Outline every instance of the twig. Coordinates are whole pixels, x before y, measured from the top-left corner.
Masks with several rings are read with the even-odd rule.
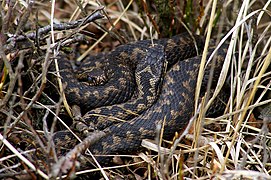
[[[10,80],[9,86],[7,92],[7,93],[3,99],[1,100],[0,101],[0,109],[7,103],[11,95],[13,90],[16,83],[16,75],[12,69],[11,65],[4,52],[3,45],[1,41],[0,42],[0,57],[4,62],[4,64],[8,71]]]
[[[22,15],[18,25],[16,29],[15,35],[16,33],[16,35],[20,34],[21,31],[27,22],[29,18],[30,14],[32,10],[32,8],[34,4],[34,3],[33,1],[29,1],[29,3],[26,10],[25,11],[23,15]]]
[[[14,6],[16,1],[15,0],[11,0],[10,2],[9,0],[9,4],[8,7],[9,5],[8,11],[6,15],[3,20],[4,20],[3,22],[2,29],[2,33],[4,33],[8,32],[9,27],[9,23],[13,21],[11,19],[13,12]]]
[[[0,133],[0,141],[2,141],[9,149],[10,150],[19,158],[32,169],[32,170],[37,171],[38,174],[45,179],[49,179],[47,175],[42,172],[41,170],[37,169],[36,168],[32,163],[28,160],[20,153],[3,137]]]
[[[101,12],[104,7],[99,7],[98,9],[85,18],[70,22],[55,24],[53,24],[53,29],[56,30],[60,31],[63,30],[67,30],[77,28],[81,26],[83,26],[98,19],[100,19],[104,17],[101,13]],[[11,37],[7,40],[7,45],[5,45],[5,51],[9,51],[13,46],[10,44],[17,44],[13,42],[15,42],[22,41],[27,39],[34,40],[36,39],[36,37],[42,38],[43,36],[49,34],[47,33],[51,31],[51,25],[47,25],[47,26],[40,28],[37,31],[28,33],[24,35],[15,35]]]
[[[45,60],[43,64],[42,73],[42,77],[41,84],[35,95],[34,95],[29,104],[25,107],[24,111],[21,112],[18,116],[16,120],[11,124],[10,125],[10,129],[12,129],[24,115],[32,106],[35,103],[42,93],[46,85],[47,78],[46,77],[49,65],[48,60],[49,62],[49,58],[45,58]],[[8,90],[8,91],[5,97],[8,95],[10,96],[11,96],[13,90],[14,89],[9,87]],[[0,47],[0,53],[2,52],[3,54],[3,51],[1,51],[2,47],[1,45]],[[0,108],[3,103],[4,103],[4,99],[0,105]],[[10,85],[11,83],[13,81],[10,81]],[[9,91],[10,91],[10,95],[9,95]],[[6,58],[5,55],[4,58]],[[14,81],[16,82],[15,79]]]
[[[113,26],[111,26],[108,30],[108,31],[103,34],[95,43],[78,58],[77,61],[80,61],[86,57],[89,53],[97,44],[101,42],[101,40],[105,38],[109,31],[110,32],[113,28]],[[119,22],[121,18],[132,4],[132,2],[134,1],[130,0],[126,7],[120,15],[114,22],[113,25],[115,25]]]
[[[53,166],[52,171],[52,177],[57,177],[60,172],[62,172],[66,173],[69,169],[73,167],[76,160],[79,155],[83,152],[90,146],[106,135],[104,132],[100,131],[98,132],[96,134],[96,132],[86,138],[80,143],[73,148],[67,155],[63,157]]]
[[[76,28],[79,26],[82,26],[94,21],[98,19],[100,19],[104,17],[100,12],[103,8],[104,7],[101,7],[99,8],[91,14],[85,18],[70,22],[55,24],[53,25],[53,29],[58,31],[71,29]],[[36,32],[32,32],[25,35],[26,36],[22,35],[17,36],[8,39],[7,41],[8,43],[14,40],[17,41],[25,40],[27,38],[33,40],[36,38]],[[47,26],[40,28],[37,32],[39,36],[45,35],[46,34],[51,31],[51,25],[47,25]]]

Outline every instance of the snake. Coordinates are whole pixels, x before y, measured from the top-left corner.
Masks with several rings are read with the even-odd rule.
[[[71,105],[75,104],[80,106],[85,115],[83,118],[87,125],[91,123],[95,124],[95,128],[100,130],[104,129],[114,123],[127,120],[139,115],[153,104],[157,99],[165,72],[173,65],[177,62],[197,55],[203,49],[203,39],[201,36],[191,35],[187,33],[183,33],[175,36],[169,39],[165,38],[154,40],[143,40],[119,46],[109,53],[101,53],[95,56],[90,56],[77,68],[74,71],[69,61],[59,61],[60,73],[62,80],[66,87],[65,92],[68,101]]]
[[[69,103],[78,105],[82,108],[84,108],[85,114],[82,118],[87,125],[94,125],[98,130],[102,130],[106,135],[101,138],[88,148],[96,157],[98,161],[102,163],[111,161],[112,159],[101,155],[131,154],[142,150],[141,143],[143,139],[153,139],[157,136],[156,129],[158,125],[163,125],[163,139],[171,139],[176,133],[184,130],[190,119],[194,116],[195,92],[198,74],[201,62],[201,56],[197,54],[202,50],[204,43],[203,38],[199,36],[191,36],[186,33],[167,38],[155,40],[145,40],[134,42],[119,46],[114,50],[108,53],[103,53],[90,57],[76,70],[73,69],[69,61],[60,58],[59,64],[61,77],[65,85],[65,94]],[[216,85],[218,80],[219,74],[222,68],[225,56],[227,52],[227,47],[226,45],[219,49],[214,59],[214,75],[212,78],[212,84]],[[205,67],[200,97],[204,96],[210,76],[211,66],[209,62]],[[225,107],[224,100],[229,96],[223,95],[210,110],[210,114],[214,114],[222,111]],[[108,117],[115,117],[122,118],[122,121],[111,121]],[[103,119],[95,118],[93,114],[102,114]],[[208,59],[214,48],[209,50],[207,57]],[[60,134],[59,137],[66,134]]]

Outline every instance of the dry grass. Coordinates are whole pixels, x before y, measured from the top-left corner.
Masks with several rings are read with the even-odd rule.
[[[150,155],[144,152],[134,157],[134,161],[121,166],[104,168],[103,172],[104,180],[110,177],[123,179],[128,177],[134,179],[217,179],[271,179],[270,114],[265,113],[260,119],[258,114],[263,113],[263,108],[270,106],[270,90],[271,32],[270,28],[271,10],[270,1],[261,0],[227,1],[209,1],[204,4],[199,4],[195,1],[173,4],[169,9],[176,19],[169,18],[169,24],[159,24],[159,14],[164,11],[159,10],[159,6],[154,8],[144,1],[135,2],[131,0],[121,1],[108,0],[99,4],[95,1],[68,1],[35,2],[31,5],[26,1],[2,1],[0,12],[2,12],[0,41],[0,66],[2,70],[0,112],[1,131],[0,138],[0,178],[11,178],[28,179],[40,177],[47,179],[52,173],[51,165],[57,162],[50,135],[59,120],[68,127],[60,118],[63,113],[63,103],[67,111],[70,109],[63,95],[58,102],[48,97],[44,90],[50,83],[46,78],[50,56],[57,56],[59,47],[68,44],[69,40],[75,41],[80,37],[88,41],[87,45],[81,42],[71,46],[66,51],[73,48],[80,49],[80,56],[76,55],[80,61],[93,52],[105,51],[114,48],[117,44],[144,39],[158,38],[169,34],[182,32],[186,29],[206,36],[206,44],[203,56],[203,64],[199,76],[199,83],[203,73],[204,63],[209,61],[204,54],[208,51],[208,39],[215,39],[218,47],[226,41],[230,43],[226,60],[217,85],[215,96],[219,91],[224,83],[231,83],[231,95],[224,114],[216,118],[205,118],[204,113],[214,98],[206,96],[205,103],[196,98],[195,110],[199,112],[190,122],[186,130],[172,142],[165,141],[165,145],[161,147],[147,140],[143,140],[143,146],[153,150]],[[74,21],[83,18],[99,8],[101,4],[105,6],[104,12],[106,17],[88,25],[79,26],[70,30],[57,31],[53,28],[43,36],[39,37],[40,41],[27,44],[26,50],[19,44],[10,48],[6,40],[11,38],[11,35],[24,35],[29,31],[34,31],[38,25],[43,26],[54,23]],[[43,161],[39,160],[41,166],[32,162],[37,162],[29,154],[33,153],[37,154],[41,153],[52,158]],[[89,169],[75,174],[89,174],[100,169]],[[61,86],[61,79],[59,79],[60,92],[64,90]],[[229,70],[231,78],[225,79]],[[49,141],[45,142],[42,136],[46,136]],[[200,83],[195,94],[198,96]],[[27,70],[23,65],[27,64]]]

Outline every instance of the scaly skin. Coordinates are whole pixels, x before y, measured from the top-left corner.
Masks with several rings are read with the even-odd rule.
[[[200,54],[203,47],[203,38],[199,36],[194,36],[195,42],[189,34],[185,33],[166,39],[161,39],[152,41],[148,40],[140,41],[121,46],[107,55],[106,56],[110,62],[115,61],[123,61],[131,67],[135,67],[131,74],[135,76],[133,77],[127,76],[127,81],[133,80],[135,83],[135,90],[133,96],[129,98],[127,102],[120,104],[117,102],[111,102],[115,105],[109,106],[106,104],[102,107],[89,111],[83,117],[84,121],[89,125],[94,124],[96,129],[102,130],[114,124],[119,122],[119,120],[123,121],[131,119],[139,115],[151,106],[157,99],[161,89],[161,85],[163,81],[166,70],[165,66],[169,69],[177,62],[197,55],[197,48]],[[122,91],[117,80],[116,82],[116,90]],[[119,63],[118,69],[124,68],[123,67],[122,63]],[[85,64],[85,70],[90,65]],[[105,83],[102,87],[106,87]],[[132,86],[129,90],[133,90]],[[91,101],[87,102],[91,104]],[[87,93],[93,92],[91,91]]]
[[[195,89],[201,57],[197,55],[194,44],[190,37],[186,37],[182,36],[174,36],[173,39],[163,39],[154,41],[154,46],[150,45],[151,41],[141,41],[121,46],[105,56],[114,60],[123,62],[130,63],[135,75],[131,75],[132,79],[137,75],[139,76],[136,83],[137,87],[143,91],[142,95],[134,94],[133,98],[123,104],[115,105],[108,107],[102,107],[95,110],[87,113],[83,118],[88,124],[92,121],[90,112],[94,112],[101,114],[105,112],[114,116],[119,114],[112,109],[116,108],[121,110],[126,109],[134,110],[140,114],[136,117],[124,116],[130,121],[122,122],[113,122],[109,120],[99,119],[94,121],[97,128],[104,131],[107,134],[89,148],[95,155],[124,154],[128,154],[142,150],[141,143],[142,139],[154,139],[156,135],[155,129],[157,125],[165,123],[163,138],[168,139],[172,138],[176,132],[181,132],[185,127],[192,116],[194,111],[194,99]],[[116,78],[109,79],[107,83],[100,86],[86,86],[80,86],[82,82],[78,82],[72,83],[66,79],[67,77],[74,78],[64,67],[63,79],[68,85],[65,92],[69,101],[75,103],[74,98],[81,97],[78,101],[81,106],[87,103],[82,100],[98,100],[92,93],[96,91],[104,91],[110,83],[119,82]],[[221,70],[227,48],[225,45],[218,53],[215,64],[215,75],[213,78],[213,84],[217,84],[218,75]],[[155,74],[159,75],[151,78],[158,77],[154,84],[150,79],[150,75],[152,71],[136,71],[139,69],[144,70],[144,61],[147,67],[158,64],[157,69],[162,69]],[[202,93],[204,93],[209,78],[210,68],[209,64],[206,69],[202,84]],[[149,101],[146,102],[144,111],[136,106],[149,96],[155,96]],[[218,100],[213,109],[216,114],[225,106]],[[105,156],[101,157],[97,156],[99,163],[108,163],[111,159]],[[131,73],[121,63],[114,67],[119,68],[127,74]],[[107,67],[113,67],[114,63],[110,63],[106,57],[103,61]],[[168,63],[167,70],[163,76],[164,60]],[[66,137],[67,134],[63,134],[59,133],[56,139],[61,142],[61,136]],[[87,63],[82,66],[85,68],[89,67]],[[85,106],[92,107],[93,103]],[[118,83],[113,87],[120,87]],[[133,66],[134,61],[137,61],[136,65]],[[158,89],[153,93],[149,93],[154,91],[156,87]],[[199,36],[197,41],[201,42]],[[153,83],[155,86],[148,86]],[[122,111],[115,111],[124,114]],[[153,91],[149,91],[152,87]],[[194,58],[187,58],[192,56]],[[105,93],[107,99],[107,93]]]
[[[165,122],[163,138],[168,139],[172,138],[176,132],[181,132],[186,126],[189,120],[194,114],[194,103],[195,91],[198,73],[201,60],[201,55],[193,58],[182,61],[180,61],[172,67],[166,75],[162,88],[161,94],[157,101],[146,111],[139,116],[127,122],[115,124],[105,129],[104,131],[107,135],[99,140],[99,141],[89,148],[94,154],[110,155],[119,154],[128,154],[139,151],[142,149],[141,143],[142,139],[154,139],[156,135],[156,128],[158,124],[163,124],[163,120]],[[227,46],[225,46],[220,50],[219,50],[217,58],[215,60],[215,72],[219,74],[221,71],[224,60],[227,50]],[[208,78],[210,69],[210,65],[206,68],[204,77],[205,81],[202,82],[202,87],[207,86]],[[111,157],[101,157],[97,156],[97,160],[102,163],[105,163],[109,161]],[[223,104],[217,100],[215,104],[220,104],[218,111],[221,111]],[[213,84],[217,84],[218,76],[214,76],[213,80]],[[202,93],[206,90],[203,88]],[[212,52],[213,49],[209,51]]]

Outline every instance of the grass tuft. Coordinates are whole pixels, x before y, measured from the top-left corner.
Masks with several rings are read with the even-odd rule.
[[[251,179],[271,179],[271,135],[270,131],[271,103],[271,74],[270,70],[271,54],[271,34],[270,28],[271,10],[270,1],[263,0],[207,1],[186,0],[182,1],[166,1],[162,0],[146,1],[121,0],[57,1],[35,1],[12,0],[1,2],[0,8],[1,14],[0,25],[1,29],[0,38],[0,69],[1,73],[0,86],[0,179],[16,178],[21,179],[42,178],[47,179],[52,176],[52,166],[59,162],[52,141],[52,133],[57,129],[69,129],[70,124],[64,121],[68,116],[63,107],[70,109],[62,92],[64,88],[59,77],[60,92],[52,92],[46,88],[55,83],[46,78],[52,74],[48,69],[50,57],[57,57],[58,53],[64,50],[79,61],[93,53],[110,51],[118,45],[133,41],[166,37],[186,31],[206,36],[205,48],[196,94],[195,115],[190,121],[184,132],[177,132],[172,141],[162,140],[162,133],[156,141],[144,140],[141,144],[149,150],[136,155],[119,155],[124,158],[115,160],[122,165],[73,172],[77,164],[71,164],[72,169],[68,174],[69,178],[78,175],[85,177],[96,172],[102,172],[104,179],[126,178],[143,179]],[[205,63],[211,61],[205,56],[213,42],[218,49],[225,42],[230,44],[223,68],[214,95],[208,95],[203,100],[199,99],[200,85],[204,71]],[[225,83],[230,84],[230,98],[226,103],[226,109],[222,116],[214,118],[205,117],[205,113]],[[105,18],[99,18],[94,22],[85,24],[81,22],[76,28],[56,28],[54,24],[73,22],[84,18],[97,11],[103,14]],[[51,24],[50,30],[37,33],[38,29]],[[52,99],[50,93],[60,94],[60,100]],[[35,159],[33,154],[44,158]],[[229,72],[231,78],[226,78]],[[159,132],[164,132],[162,126]],[[66,50],[64,46],[71,47]]]

